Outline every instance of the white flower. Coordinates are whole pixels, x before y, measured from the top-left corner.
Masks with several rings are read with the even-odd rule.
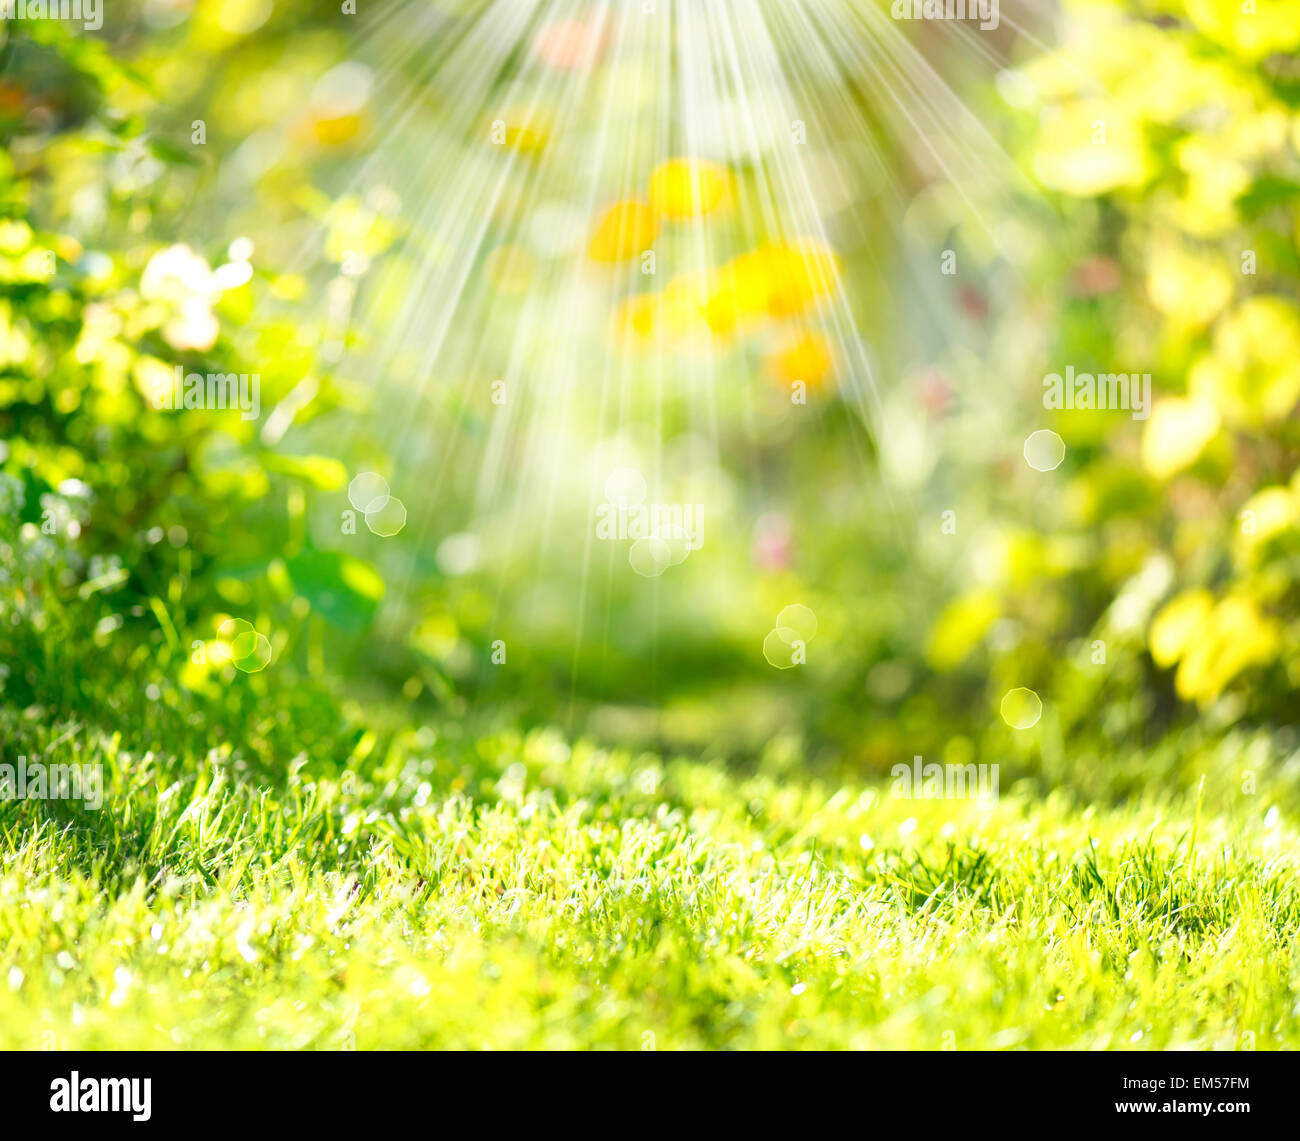
[[[196,301],[191,301],[182,306],[177,316],[168,322],[163,329],[163,337],[171,347],[180,351],[188,350],[205,351],[210,350],[216,342],[219,331],[218,320],[208,307]]]
[[[183,304],[188,301],[200,300],[207,306],[219,298],[220,292],[208,263],[186,244],[176,244],[154,254],[145,268],[141,281],[141,294],[147,300],[166,300]]]
[[[210,308],[222,295],[222,283],[203,257],[184,244],[177,244],[158,252],[149,260],[141,279],[140,293],[145,300],[166,302],[173,306],[175,315],[163,328],[163,337],[173,349],[207,351],[215,344],[219,331],[218,321]]]

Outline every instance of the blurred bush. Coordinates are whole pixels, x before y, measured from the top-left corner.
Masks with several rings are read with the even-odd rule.
[[[780,132],[725,162],[702,162],[663,144],[648,69],[660,45],[614,59],[592,23],[514,29],[531,62],[460,72],[468,4],[361,22],[311,4],[152,0],[123,6],[100,40],[48,23],[7,27],[0,118],[0,391],[9,694],[73,702],[85,664],[44,662],[40,630],[54,620],[84,625],[167,706],[251,709],[269,685],[353,701],[399,694],[455,715],[571,716],[602,734],[739,754],[832,755],[878,770],[910,756],[1001,756],[1058,781],[1179,728],[1200,736],[1262,726],[1288,751],[1299,660],[1296,606],[1300,231],[1300,29],[1288,4],[1261,0],[1248,20],[1235,2],[1066,4],[1055,53],[1004,30],[987,84],[969,81],[961,40],[923,44],[939,60],[962,60],[962,93],[1001,149],[976,185],[937,178],[852,53],[799,78],[810,121],[838,124],[805,157],[822,237],[768,216]],[[591,542],[593,494],[616,467],[641,470],[652,502],[706,504],[704,548],[651,580],[629,567],[626,546]],[[1042,380],[1066,370],[1152,374],[1151,414],[1045,407]],[[174,370],[259,374],[263,413],[159,411],[153,400]],[[599,169],[594,135],[565,137],[562,92],[587,69],[628,96],[601,111],[612,146]],[[381,472],[410,514],[400,534],[360,527],[347,487],[361,472]],[[819,628],[804,665],[774,670],[762,648],[778,614],[794,603],[812,608]],[[1004,695],[1022,686],[1043,698],[1042,721],[1016,730],[1000,717]],[[1065,441],[1064,463],[1045,473],[1025,463],[1025,438],[1045,428]],[[491,385],[523,362],[546,383],[521,390],[503,419]],[[635,255],[651,241],[662,263],[692,270],[645,277]],[[774,8],[787,68],[804,46]],[[482,107],[501,107],[505,146],[494,148]],[[574,257],[583,267],[576,299],[560,291]],[[790,416],[794,382],[816,397]],[[490,210],[465,188],[498,186]],[[705,232],[710,262],[691,265]]]

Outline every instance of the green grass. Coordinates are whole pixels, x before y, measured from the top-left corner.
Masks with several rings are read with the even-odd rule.
[[[261,698],[256,718],[230,696],[231,724],[124,698],[108,703],[114,718],[70,717],[41,706],[0,706],[5,753],[105,766],[107,801],[96,813],[69,802],[0,803],[0,1046],[8,1048],[742,1047],[989,1048],[1280,1048],[1300,1045],[1299,842],[1293,819],[1235,786],[1244,746],[1228,741],[1200,758],[1210,777],[1198,822],[1195,791],[1087,806],[1067,791],[1005,783],[998,805],[895,799],[886,781],[841,784],[790,767],[735,770],[714,762],[603,749],[549,732],[474,734],[459,726],[402,726],[388,710],[332,739],[285,714],[289,699]]]

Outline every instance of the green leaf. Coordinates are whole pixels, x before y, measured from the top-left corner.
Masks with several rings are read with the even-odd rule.
[[[147,144],[150,151],[154,156],[170,164],[179,165],[196,166],[201,165],[199,157],[193,150],[162,137],[154,136],[148,140]]]
[[[295,590],[327,621],[343,630],[360,631],[369,625],[385,589],[383,579],[371,565],[347,555],[332,551],[309,550],[286,560],[286,567]]]
[[[300,480],[319,490],[331,491],[341,489],[347,483],[347,468],[341,462],[330,457],[315,455],[291,456],[267,451],[262,457],[263,466],[268,470]]]
[[[1237,200],[1236,204],[1248,221],[1257,218],[1275,206],[1292,207],[1300,200],[1300,184],[1289,179],[1267,175],[1256,180]]]

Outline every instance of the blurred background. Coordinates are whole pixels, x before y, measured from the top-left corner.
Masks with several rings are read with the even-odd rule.
[[[910,758],[1003,762],[1012,776],[1108,796],[1197,776],[1199,751],[1225,739],[1283,772],[1297,762],[1300,328],[1300,24],[1290,0],[1003,3],[997,21],[899,20],[884,1],[440,0],[386,4],[256,0],[118,0],[95,31],[54,19],[0,23],[0,460],[4,589],[33,624],[74,620],[141,682],[141,698],[184,711],[224,699],[247,715],[270,686],[365,717],[556,726],[607,741],[729,759],[881,772]],[[1074,372],[1151,374],[1150,412],[1045,405],[1044,377]],[[154,407],[177,368],[258,376],[261,414]],[[0,636],[8,698],[50,701],[49,671],[16,621]],[[601,528],[664,504],[667,529]],[[267,652],[230,648],[236,631],[256,631]]]

